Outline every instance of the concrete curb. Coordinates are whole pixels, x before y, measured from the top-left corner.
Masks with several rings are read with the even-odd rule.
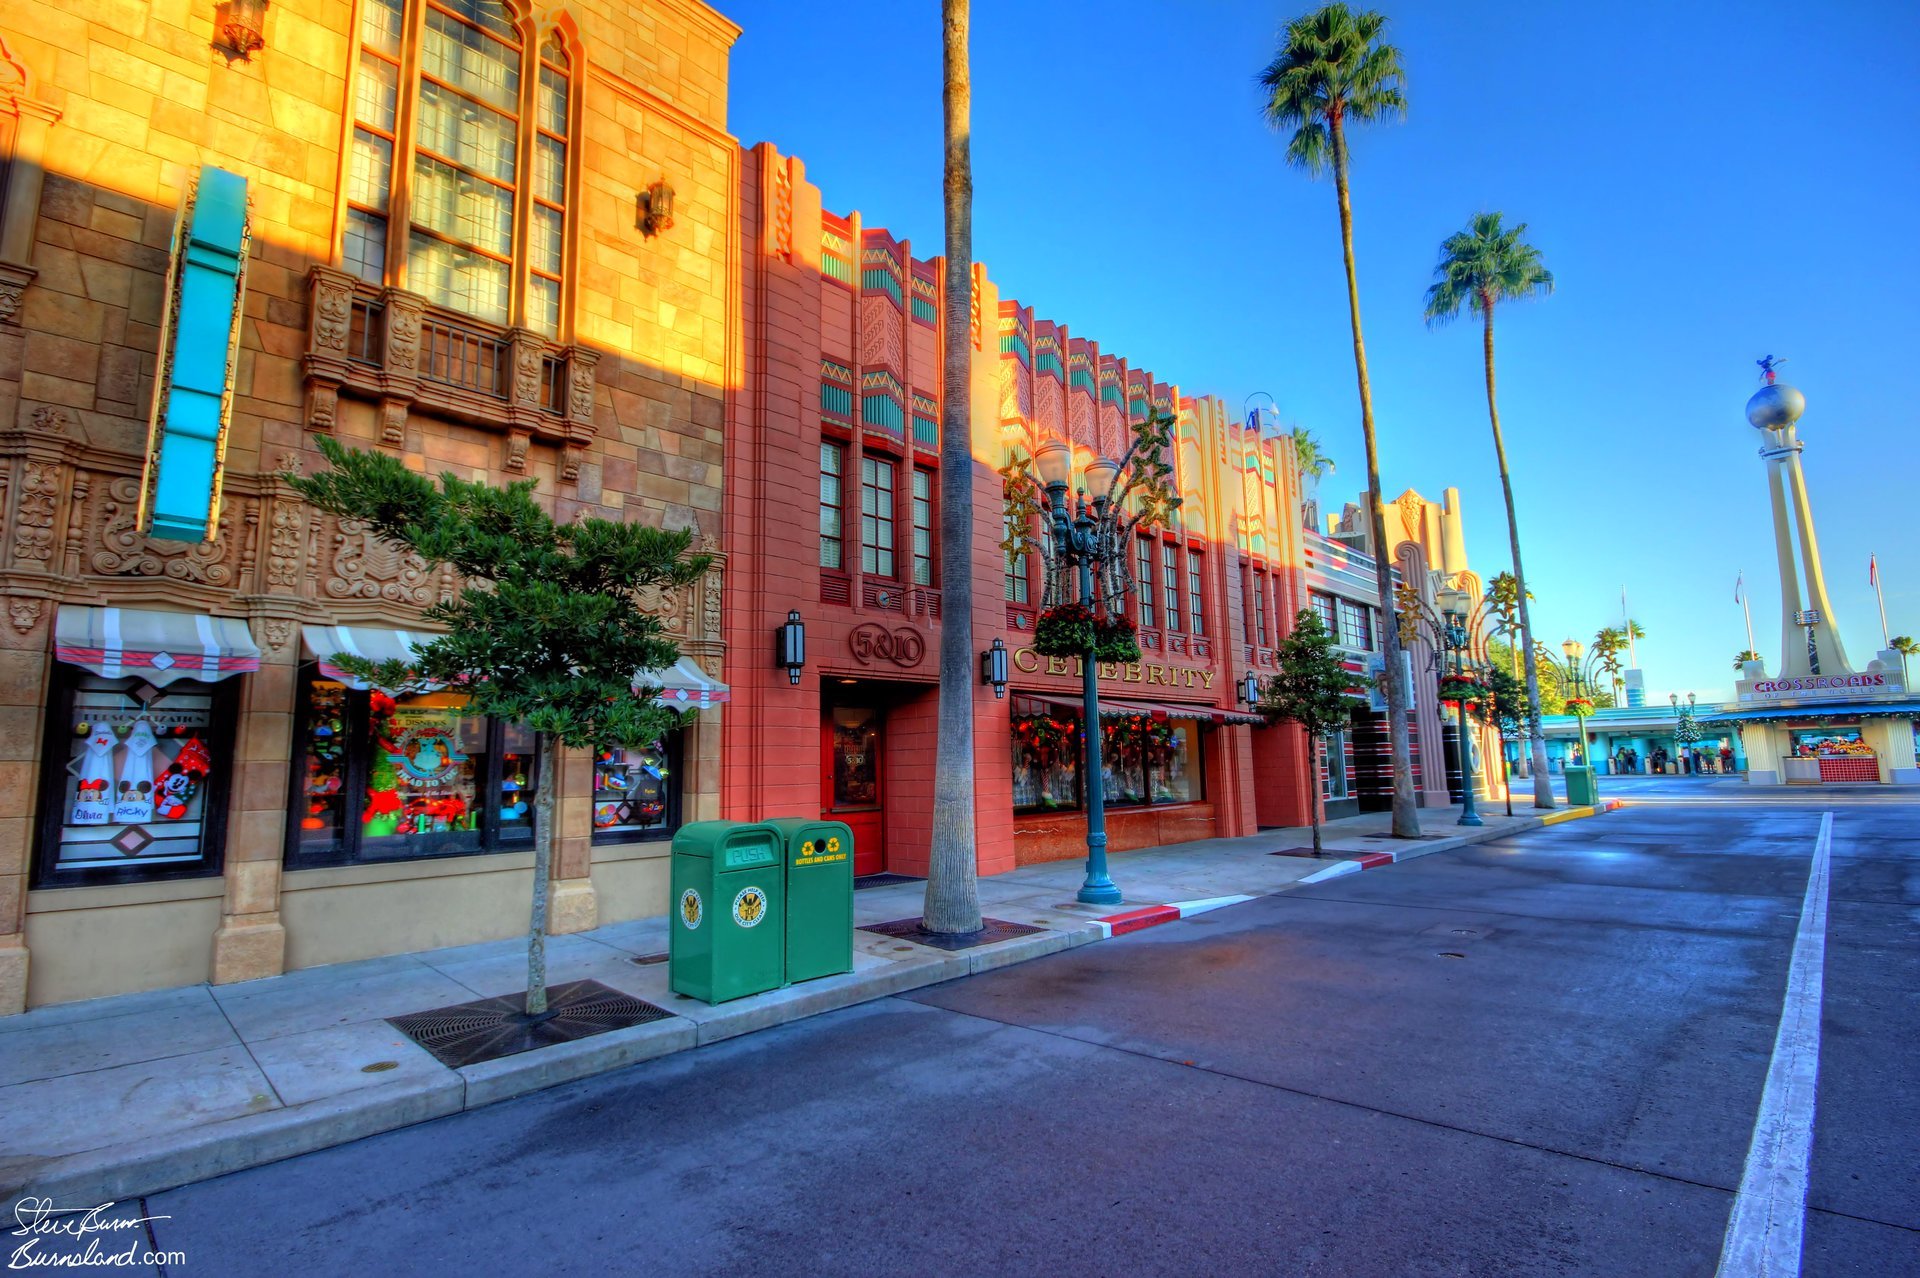
[[[788,988],[763,1003],[702,1008],[650,1023],[406,1083],[358,1089],[306,1103],[234,1118],[118,1146],[44,1159],[25,1157],[0,1162],[0,1210],[10,1213],[24,1198],[45,1197],[67,1205],[122,1201],[305,1154],[853,1005],[993,970],[1258,898],[1250,893],[1144,906],[954,954],[929,948],[924,955]],[[1279,891],[1617,809],[1622,801],[1610,800],[1593,807],[1570,808],[1400,850],[1367,851],[1339,860]]]

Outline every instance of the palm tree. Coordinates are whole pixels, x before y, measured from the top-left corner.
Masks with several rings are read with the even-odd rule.
[[[940,492],[941,583],[943,612],[938,699],[933,825],[922,926],[934,933],[971,933],[982,928],[975,853],[972,612],[973,470],[970,418],[972,379],[972,308],[969,13],[970,0],[943,0],[944,54],[944,181],[946,236],[944,271],[946,338],[944,354]]]
[[[1290,437],[1302,477],[1318,480],[1335,471],[1335,465],[1317,437],[1305,427],[1296,425],[1291,428]]]
[[[1400,51],[1380,39],[1387,20],[1377,12],[1356,13],[1343,3],[1332,3],[1287,23],[1280,48],[1258,78],[1267,95],[1262,114],[1272,128],[1291,131],[1286,153],[1288,162],[1316,177],[1331,172],[1335,184],[1362,422],[1367,483],[1379,597],[1391,601],[1395,596],[1354,256],[1347,128],[1405,116]],[[1411,697],[1410,672],[1401,658],[1402,642],[1395,626],[1383,628],[1393,780],[1393,835],[1418,837],[1408,718]]]
[[[1483,343],[1487,402],[1506,510],[1514,575],[1516,579],[1521,651],[1524,655],[1528,733],[1533,770],[1535,808],[1551,808],[1555,805],[1541,720],[1540,686],[1511,478],[1497,406],[1494,329],[1496,303],[1551,292],[1554,278],[1542,265],[1538,251],[1523,241],[1526,224],[1503,230],[1501,213],[1476,214],[1466,230],[1444,240],[1434,282],[1427,292],[1425,316],[1430,326],[1455,319],[1464,305],[1483,317]]]
[[[1903,684],[1907,682],[1907,657],[1920,654],[1920,644],[1912,637],[1903,635],[1891,638],[1888,643],[1889,649],[1899,654],[1901,658],[1902,678]]]
[[[1738,652],[1733,663],[1733,668],[1737,671],[1742,670],[1747,662],[1761,660],[1760,654],[1755,650],[1749,649]]]

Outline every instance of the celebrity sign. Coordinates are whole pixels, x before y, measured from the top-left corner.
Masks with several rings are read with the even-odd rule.
[[[1737,690],[1740,701],[1781,701],[1873,698],[1902,693],[1905,687],[1897,673],[1865,673],[1859,674],[1762,679],[1739,684]]]
[[[1143,662],[1124,663],[1100,662],[1097,666],[1097,676],[1102,682],[1181,689],[1199,688],[1204,691],[1211,690],[1217,672],[1211,670]],[[1029,646],[1013,650],[1012,661],[1016,669],[1027,674],[1041,673],[1078,678],[1083,676],[1084,666],[1082,658],[1044,657]]]

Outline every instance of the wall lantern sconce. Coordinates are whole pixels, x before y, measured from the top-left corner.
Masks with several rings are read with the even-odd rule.
[[[798,610],[790,610],[787,621],[776,631],[777,647],[777,664],[786,668],[791,685],[798,685],[801,680],[801,673],[806,661],[805,650],[805,627]]]
[[[264,26],[268,0],[223,0],[215,6],[215,48],[226,54],[230,62],[235,58],[247,60],[252,52],[265,48]]]
[[[672,227],[673,221],[674,189],[663,179],[652,184],[637,195],[638,211],[637,224],[645,237],[649,238]]]
[[[1260,679],[1256,672],[1249,671],[1242,680],[1238,690],[1242,702],[1250,707],[1259,704],[1261,690]]]
[[[981,682],[992,685],[996,699],[1004,698],[1009,676],[1009,653],[1002,640],[996,637],[989,650],[981,654]]]

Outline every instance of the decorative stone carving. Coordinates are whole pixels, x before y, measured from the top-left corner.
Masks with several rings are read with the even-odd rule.
[[[574,483],[578,482],[582,465],[585,459],[585,449],[579,445],[569,444],[562,451],[560,467],[560,478],[563,482]]]
[[[408,411],[407,401],[398,399],[382,400],[380,416],[381,432],[380,443],[396,447],[403,445]]]
[[[54,464],[35,460],[26,460],[19,473],[18,504],[15,518],[16,528],[13,549],[15,561],[45,564],[51,559],[55,540],[54,526],[58,501],[63,488],[61,468]]]
[[[506,470],[517,473],[523,473],[527,470],[530,436],[522,432],[515,431],[509,434],[507,452],[503,465]]]
[[[8,600],[8,609],[10,622],[17,633],[24,635],[30,632],[39,622],[43,613],[44,601],[38,598],[24,597],[13,597]]]
[[[26,289],[37,274],[34,270],[19,263],[5,262],[0,264],[0,323],[17,324]]]
[[[69,411],[63,408],[49,405],[39,405],[34,408],[31,415],[32,428],[36,433],[61,438],[72,439],[76,437],[75,423]]]
[[[305,510],[299,505],[285,500],[274,503],[270,524],[266,565],[266,584],[270,589],[297,590],[301,581],[301,553],[305,523]]]
[[[774,165],[774,231],[775,251],[791,264],[793,248],[793,209],[791,161],[784,158],[776,158]]]
[[[329,560],[322,587],[325,596],[335,599],[378,599],[422,608],[433,601],[428,565],[417,555],[396,549],[371,534],[362,520],[339,520],[329,543]]]
[[[705,639],[719,640],[721,632],[721,613],[723,578],[723,569],[717,565],[707,573],[703,583],[701,633]]]
[[[308,385],[306,425],[308,431],[331,434],[336,424],[338,392],[337,386],[331,383],[316,381]]]
[[[686,604],[681,592],[671,587],[649,585],[638,588],[635,595],[635,606],[641,612],[658,618],[666,634],[681,638],[694,638],[689,623]]]
[[[163,576],[176,581],[218,587],[232,586],[237,575],[231,560],[236,543],[233,533],[236,514],[233,502],[222,508],[214,540],[200,543],[155,542],[137,530],[139,479],[119,476],[107,482],[106,497],[96,518],[94,540],[97,547],[88,562],[93,571],[108,576]]]
[[[421,322],[421,314],[416,302],[402,294],[393,293],[389,297],[385,312],[385,363],[388,368],[400,372],[411,373],[417,368]]]
[[[276,459],[274,469],[275,474],[285,476],[297,476],[301,474],[303,469],[303,459],[301,454],[295,451],[286,451],[279,454]]]
[[[1403,535],[1407,541],[1420,542],[1423,530],[1424,500],[1416,493],[1410,489],[1398,498],[1396,503],[1403,527]]]
[[[270,653],[279,653],[287,647],[292,638],[295,622],[286,618],[269,618],[262,623],[261,633],[265,649]]]
[[[513,401],[516,405],[537,406],[540,392],[541,354],[539,347],[523,337],[515,341],[513,347],[514,374]]]
[[[344,356],[351,324],[353,292],[350,284],[344,277],[330,276],[315,276],[313,291],[314,318],[312,328],[313,346],[316,351],[332,351]]]
[[[593,416],[595,376],[594,363],[576,354],[569,362],[570,396],[570,415],[574,421],[585,424],[591,424]]]

